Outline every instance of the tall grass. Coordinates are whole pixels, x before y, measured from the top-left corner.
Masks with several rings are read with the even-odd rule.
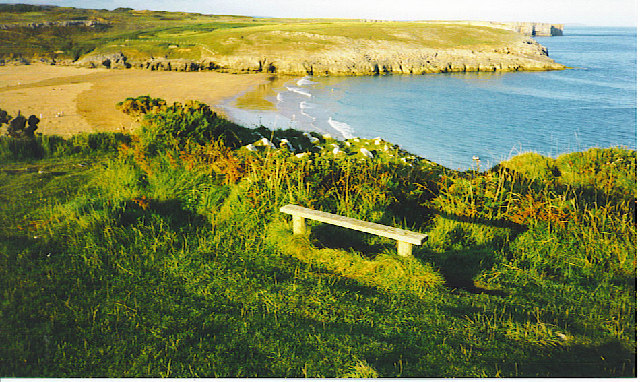
[[[119,133],[85,133],[76,135],[70,138],[65,138],[54,135],[43,135],[39,134],[32,138],[11,138],[7,136],[0,136],[0,160],[6,161],[44,159],[48,158],[76,156],[85,156],[112,152],[116,152],[120,144],[130,142],[131,138],[127,135]]]
[[[382,154],[367,160],[347,150],[346,143],[324,140],[311,144],[309,137],[294,131],[238,132],[237,150],[220,140],[201,143],[189,136],[176,137],[169,131],[145,137],[146,129],[125,144],[118,140],[117,156],[98,150],[89,170],[76,165],[76,157],[63,155],[47,158],[50,173],[12,172],[17,161],[0,164],[0,194],[3,202],[13,200],[14,209],[1,208],[0,273],[0,343],[0,376],[201,377],[600,377],[636,376],[636,231],[634,178],[636,152],[620,149],[604,149],[528,161],[517,157],[485,173],[450,171],[420,159],[408,164]],[[427,245],[415,248],[413,259],[398,258],[392,241],[311,222],[308,237],[294,238],[278,208],[288,202],[430,234]],[[242,146],[265,137],[276,145],[286,138],[294,147],[248,149]],[[333,156],[331,144],[338,144],[346,153]],[[161,128],[160,118],[152,118],[153,128]],[[25,190],[38,190],[35,200]]]
[[[635,274],[636,206],[636,189],[629,180],[635,178],[635,153],[618,149],[608,150],[592,149],[586,152],[571,154],[570,159],[564,156],[557,159],[541,158],[536,167],[533,160],[521,170],[513,170],[522,159],[517,157],[485,174],[470,174],[465,177],[444,177],[442,184],[442,192],[433,202],[435,208],[462,219],[496,225],[510,226],[527,230],[514,243],[524,242],[521,248],[526,254],[522,259],[532,268],[542,270],[556,277],[576,280],[583,278],[592,281],[606,277],[620,278],[631,277]],[[577,169],[565,166],[570,160],[584,164],[582,168]],[[540,241],[554,244],[540,247],[533,244]],[[605,155],[607,162],[592,158]],[[598,169],[603,163],[606,167],[602,170]],[[612,164],[621,164],[616,168]]]

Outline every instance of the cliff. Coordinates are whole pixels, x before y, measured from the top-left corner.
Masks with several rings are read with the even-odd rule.
[[[389,74],[420,74],[450,72],[472,72],[557,70],[565,68],[548,57],[546,49],[534,41],[527,39],[521,43],[498,47],[481,47],[473,49],[454,48],[440,49],[413,47],[390,43],[355,44],[347,49],[333,49],[311,55],[287,56],[262,56],[257,61],[255,56],[248,55],[228,57],[219,60],[215,63],[221,70],[240,71],[266,71],[277,73],[300,75],[310,74],[317,75],[366,75]]]
[[[253,28],[208,34],[209,43],[201,48],[202,54],[199,59],[172,57],[129,57],[124,50],[111,53],[90,54],[77,61],[79,65],[92,67],[133,68],[187,71],[214,70],[237,73],[248,72],[264,72],[293,75],[366,75],[389,74],[419,74],[449,72],[496,71],[532,71],[564,69],[564,66],[553,61],[544,47],[531,38],[507,30],[505,25],[487,27],[452,23],[352,23],[328,26],[317,24],[289,26],[277,29]]]
[[[536,23],[538,22],[511,22],[509,23],[503,23],[509,28],[517,32],[530,36],[563,36],[564,25],[562,24]]]

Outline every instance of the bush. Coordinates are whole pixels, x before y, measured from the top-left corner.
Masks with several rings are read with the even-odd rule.
[[[136,98],[130,97],[123,101],[116,104],[116,108],[120,110],[125,113],[134,117],[140,117],[144,115],[153,111],[158,111],[166,109],[166,103],[163,99],[157,98],[152,98],[149,96],[140,96]]]
[[[177,142],[181,147],[190,142],[203,145],[220,139],[227,147],[236,148],[245,143],[252,134],[250,130],[220,117],[205,104],[195,101],[190,101],[185,104],[175,103],[171,106],[161,106],[154,107],[145,115],[140,134],[141,143],[153,152],[164,149]],[[141,103],[140,110],[150,110],[145,103]]]
[[[35,130],[39,127],[37,125],[40,121],[35,115],[31,115],[28,119],[23,116],[18,111],[18,115],[14,118],[11,118],[6,111],[0,109],[0,126],[3,124],[8,123],[7,134],[12,137],[17,138],[33,138]]]

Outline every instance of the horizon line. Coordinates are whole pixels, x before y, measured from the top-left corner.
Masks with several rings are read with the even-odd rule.
[[[384,22],[492,22],[501,23],[524,22],[530,22],[550,24],[559,24],[571,27],[575,26],[594,27],[615,27],[638,28],[638,23],[630,24],[596,24],[577,22],[556,22],[525,20],[513,20],[507,21],[501,20],[479,19],[458,19],[454,18],[434,19],[382,19],[362,17],[306,17],[268,16],[264,15],[260,16],[247,14],[215,13],[206,13],[194,11],[165,10],[163,9],[137,9],[130,7],[95,8],[89,8],[78,6],[65,6],[49,4],[10,3],[9,3],[0,1],[0,5],[31,5],[41,7],[71,8],[93,10],[102,10],[113,11],[119,8],[129,8],[132,10],[140,12],[144,11],[159,12],[197,14],[208,16],[217,16],[248,17],[262,19],[292,19],[329,20],[333,19],[346,20],[374,20]]]

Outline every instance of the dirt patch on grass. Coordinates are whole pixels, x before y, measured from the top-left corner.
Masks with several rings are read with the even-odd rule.
[[[267,82],[267,76],[262,74],[245,74],[239,75],[211,72],[159,72],[140,70],[120,70],[88,69],[37,64],[37,65],[0,67],[0,108],[6,110],[14,117],[19,111],[25,115],[35,114],[41,119],[38,132],[66,136],[82,132],[115,131],[130,131],[136,127],[135,122],[115,108],[116,103],[130,97],[145,95],[162,98],[170,102],[184,102],[188,100],[198,100],[214,107],[225,99],[235,96],[253,86]]]

